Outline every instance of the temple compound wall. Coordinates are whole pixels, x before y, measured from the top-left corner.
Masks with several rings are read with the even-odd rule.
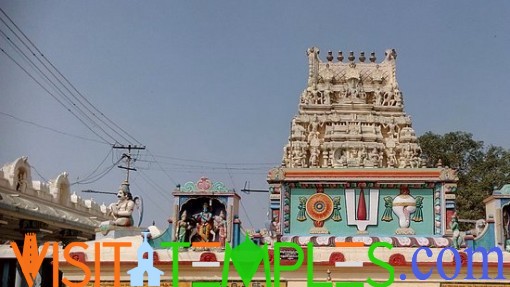
[[[60,173],[56,178],[46,182],[32,180],[32,169],[27,157],[20,157],[13,162],[4,165],[0,170],[0,287],[24,287],[28,285],[23,278],[19,263],[11,246],[12,242],[18,245],[25,255],[37,252],[40,246],[47,242],[58,242],[62,246],[72,242],[81,242],[94,240],[96,235],[96,229],[100,222],[108,219],[106,206],[98,204],[91,199],[84,199],[71,192],[71,186],[67,172]],[[37,286],[53,286],[52,269],[52,259],[49,255],[41,259],[39,271],[36,269],[33,275]]]
[[[33,181],[31,176],[32,170],[27,157],[20,157],[13,162],[5,165],[0,170],[0,240],[23,240],[26,233],[38,233],[40,239],[63,241],[69,240],[76,241],[83,241],[95,239],[95,230],[101,221],[108,219],[106,206],[98,204],[91,199],[84,199],[72,192],[67,172],[63,172],[49,182]]]

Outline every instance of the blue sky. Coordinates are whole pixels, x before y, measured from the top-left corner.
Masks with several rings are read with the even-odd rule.
[[[393,1],[389,4],[375,1],[31,1],[0,0],[0,6],[51,61],[90,102],[144,145],[157,157],[158,165],[144,151],[136,165],[141,171],[132,176],[132,192],[143,195],[148,206],[145,224],[154,221],[162,228],[171,212],[171,192],[175,185],[207,176],[239,191],[248,180],[251,188],[266,189],[265,177],[269,167],[279,164],[288,135],[290,119],[296,114],[300,94],[306,85],[307,73],[306,49],[313,46],[320,47],[323,61],[328,51],[376,52],[379,62],[388,48],[397,49],[397,78],[404,96],[405,110],[413,118],[413,126],[419,136],[427,131],[442,133],[459,130],[473,133],[475,138],[484,142],[509,148],[510,64],[510,3],[506,1],[481,2],[475,1]],[[45,179],[55,178],[61,171],[68,171],[72,182],[83,178],[97,167],[110,150],[108,145],[63,135],[16,120],[6,114],[63,132],[95,140],[100,140],[34,82],[5,55],[0,53],[0,164],[7,163],[25,154]],[[246,227],[262,227],[267,207],[265,194],[251,194],[242,196],[247,215],[242,211],[240,215]],[[122,170],[114,169],[104,177],[92,184],[72,186],[80,196],[83,189],[115,191],[125,176]],[[0,46],[14,58],[23,61],[5,38],[0,37]],[[114,197],[93,195],[97,202],[112,202]],[[113,165],[110,156],[100,169]],[[118,159],[119,153],[115,152],[112,160]],[[0,29],[9,32],[1,22]],[[33,172],[33,180],[41,178]]]

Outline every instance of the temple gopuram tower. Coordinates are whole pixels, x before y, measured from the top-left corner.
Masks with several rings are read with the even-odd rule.
[[[291,130],[288,143],[285,145],[281,167],[272,169],[268,176],[273,224],[279,225],[282,241],[292,241],[304,244],[310,241],[319,246],[331,246],[340,241],[364,241],[367,245],[382,240],[389,242],[396,246],[446,246],[450,244],[449,222],[454,213],[457,176],[453,170],[441,167],[425,167],[411,119],[404,111],[404,99],[396,78],[396,51],[392,49],[386,51],[384,60],[378,62],[374,52],[367,59],[363,51],[356,60],[353,51],[344,59],[343,53],[339,51],[335,61],[332,52],[328,52],[325,63],[319,57],[319,49],[314,47],[307,50],[309,70],[307,84],[300,97],[298,112],[291,122]]]

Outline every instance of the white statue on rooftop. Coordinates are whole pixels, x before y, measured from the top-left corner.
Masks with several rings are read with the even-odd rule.
[[[111,216],[115,219],[112,222],[113,225],[120,226],[131,226],[134,224],[132,214],[134,210],[135,204],[133,197],[129,189],[129,183],[125,182],[120,186],[117,194],[118,202],[110,204],[109,208],[111,212]]]
[[[143,217],[143,207],[141,197],[137,197],[133,198],[129,188],[129,183],[126,181],[124,181],[119,188],[117,195],[118,201],[109,205],[107,209],[108,210],[107,215],[111,217],[112,219],[108,221],[102,222],[99,227],[99,231],[106,235],[109,231],[115,229],[115,227],[132,227],[135,223],[134,224],[133,214],[135,207],[139,207],[139,220],[138,225],[140,224]]]

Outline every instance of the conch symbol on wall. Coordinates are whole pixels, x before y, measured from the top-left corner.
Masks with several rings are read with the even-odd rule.
[[[392,221],[392,215],[389,209],[391,209],[397,216],[399,220],[399,227],[396,231],[396,234],[409,235],[415,234],[414,230],[410,226],[410,221],[420,222],[423,221],[423,196],[418,196],[414,197],[410,195],[409,187],[403,185],[400,189],[400,194],[391,201],[390,195],[384,198],[386,208],[381,219],[381,220],[386,221]],[[411,218],[411,214],[413,215]]]
[[[313,221],[314,226],[310,229],[310,233],[315,234],[326,234],[330,232],[324,225],[325,221],[331,218],[334,221],[341,221],[342,219],[340,212],[341,208],[340,205],[341,197],[334,197],[333,199],[328,195],[319,190],[319,191],[308,198],[304,197],[299,197],[298,213],[296,219],[299,221],[307,221],[307,214]]]

